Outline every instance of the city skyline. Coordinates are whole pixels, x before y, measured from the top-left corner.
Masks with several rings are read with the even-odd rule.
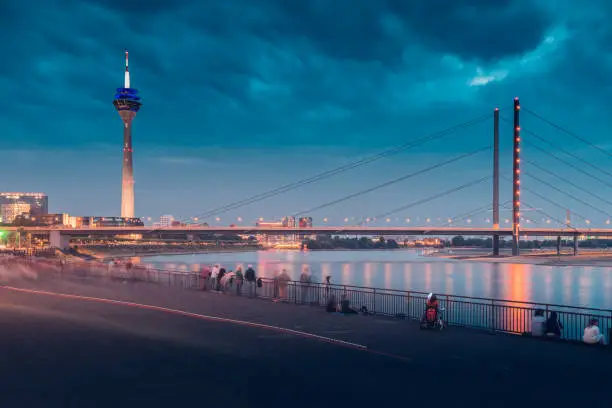
[[[612,14],[612,7],[600,0],[577,8],[562,0],[551,6],[525,1],[469,1],[467,6],[448,2],[358,2],[359,8],[340,2],[318,8],[317,3],[269,1],[256,5],[247,2],[208,6],[193,2],[154,1],[143,7],[132,1],[49,1],[33,12],[16,1],[6,1],[0,7],[0,28],[19,36],[20,43],[0,44],[0,51],[13,57],[0,70],[0,85],[7,94],[28,94],[28,98],[4,101],[0,122],[7,135],[2,159],[6,166],[19,169],[18,176],[7,180],[3,190],[44,191],[52,198],[50,212],[90,215],[119,215],[121,146],[117,119],[107,95],[123,83],[121,52],[127,47],[134,56],[135,87],[144,92],[147,108],[135,123],[134,142],[136,216],[196,216],[208,210],[344,164],[488,113],[498,106],[508,119],[513,97],[520,96],[523,105],[609,151],[611,146],[606,136],[612,124],[607,111],[609,28],[596,28]],[[218,216],[224,221],[274,219],[302,211],[492,143],[492,120],[344,174]],[[371,217],[491,173],[491,153],[483,154],[344,203],[309,214],[318,223],[324,218],[336,220]],[[456,197],[445,198],[392,216],[396,219],[452,217],[491,201],[491,185],[486,183]],[[610,158],[524,113],[521,125],[602,168],[609,168]],[[611,200],[610,191],[526,145],[523,156]],[[545,195],[602,225],[608,217],[551,189]],[[502,121],[501,172],[511,175],[511,125]],[[525,202],[563,220],[565,212],[525,192]],[[501,179],[501,203],[511,198],[510,183]],[[539,191],[546,188],[525,177],[524,184]],[[335,22],[342,16],[342,30]]]

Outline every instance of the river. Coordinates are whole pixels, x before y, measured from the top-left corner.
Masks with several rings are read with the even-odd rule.
[[[612,267],[557,266],[459,261],[422,256],[423,252],[410,250],[383,250],[365,251],[263,251],[182,255],[164,255],[142,258],[140,262],[167,269],[199,270],[201,266],[218,263],[229,269],[235,269],[236,264],[253,265],[259,276],[272,277],[277,270],[286,269],[293,279],[298,279],[303,267],[308,266],[317,282],[322,282],[325,276],[331,276],[331,283],[393,289],[424,291],[457,295],[612,309]]]

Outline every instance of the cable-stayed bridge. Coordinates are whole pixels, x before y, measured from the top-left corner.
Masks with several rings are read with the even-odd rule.
[[[52,229],[54,235],[101,234],[142,232],[147,233],[181,232],[192,235],[200,233],[276,234],[399,235],[488,235],[494,237],[494,253],[499,250],[499,237],[512,236],[514,254],[518,254],[518,243],[521,236],[612,236],[610,226],[612,172],[593,158],[611,159],[612,153],[584,137],[548,119],[542,114],[521,107],[517,97],[512,106],[501,108],[426,136],[414,138],[403,144],[320,173],[181,219],[183,226],[170,228],[133,227],[125,228]],[[404,182],[430,176],[439,169],[460,177],[468,173],[474,175],[474,171],[465,171],[477,156],[491,154],[493,166],[471,178],[437,192],[412,192],[412,201],[350,223],[348,217],[344,219],[344,225],[331,225],[324,219],[326,226],[306,228],[278,228],[234,225],[225,227],[211,225],[220,223],[220,216],[248,206],[265,205],[265,201],[355,170],[434,142],[440,142],[492,120],[493,124],[482,145],[434,163],[429,163],[409,173],[293,213],[294,217],[317,214],[328,209],[385,189],[399,186]],[[487,204],[443,218],[426,219],[425,225],[416,226],[415,219],[406,216],[408,211],[421,211],[437,201],[448,200],[458,203],[463,195],[472,195],[487,189]],[[500,158],[500,122],[512,127],[512,155],[506,153]],[[546,137],[535,131],[536,126],[520,127],[521,114],[545,127],[554,137]],[[392,217],[405,215],[406,227],[391,226]],[[488,226],[477,226],[475,220],[485,213]],[[556,168],[534,158],[536,153],[555,164]],[[500,181],[510,184],[512,188],[500,192]],[[577,142],[580,148],[568,147],[566,140]],[[512,170],[505,170],[500,164],[508,164],[512,159]],[[585,215],[582,211],[598,215],[597,221]],[[511,196],[500,202],[500,195],[511,192]],[[500,218],[500,211],[509,211],[509,216]],[[523,161],[523,149],[530,153]],[[34,232],[36,227],[24,229]]]

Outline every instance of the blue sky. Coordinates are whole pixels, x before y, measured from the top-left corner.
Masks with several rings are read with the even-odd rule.
[[[112,104],[114,89],[123,84],[123,48],[129,49],[132,86],[139,89],[144,102],[133,127],[137,215],[155,217],[168,213],[181,217],[191,216],[361,158],[488,113],[495,107],[509,107],[517,95],[524,106],[610,152],[610,70],[612,63],[612,3],[602,0],[587,1],[485,0],[454,1],[368,0],[236,0],[232,1],[132,0],[43,0],[31,2],[7,0],[0,3],[0,35],[11,40],[1,42],[0,88],[5,96],[0,102],[0,124],[4,141],[0,154],[6,171],[1,190],[43,191],[49,194],[50,210],[82,215],[112,215],[119,214],[122,128]],[[492,143],[492,122],[488,121],[449,136],[273,198],[218,215],[222,224],[294,214]],[[316,222],[344,223],[344,218],[375,216],[491,173],[491,153],[481,154],[312,214]],[[491,202],[491,183],[487,181],[464,191],[391,215],[392,223],[452,217]],[[522,126],[598,167],[588,169],[575,158],[559,155],[612,185],[612,178],[597,169],[612,172],[610,157],[522,112]],[[592,220],[593,225],[605,225],[609,205],[540,172],[540,178],[592,204],[599,212],[525,176],[522,184]],[[523,156],[612,202],[611,188],[526,145]],[[502,173],[510,175],[512,127],[502,121]],[[559,219],[566,213],[525,190],[522,200]],[[501,202],[510,199],[510,184],[502,182]],[[522,140],[547,147],[525,133]],[[484,222],[487,213],[475,216],[473,222]],[[524,162],[525,172],[538,171]],[[544,214],[531,217],[540,223]]]

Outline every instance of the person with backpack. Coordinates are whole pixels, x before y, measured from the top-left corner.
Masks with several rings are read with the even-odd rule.
[[[221,289],[221,281],[224,276],[226,273],[226,269],[222,267],[221,267],[217,275],[217,291],[220,291]]]
[[[255,287],[256,277],[255,271],[252,266],[253,265],[248,265],[247,269],[245,272],[245,279],[247,283],[248,287],[249,296],[253,296],[255,291]]]
[[[234,280],[236,284],[236,295],[240,296],[241,294],[241,290],[244,280],[244,278],[242,270],[242,266],[238,266],[235,272],[235,275]]]

